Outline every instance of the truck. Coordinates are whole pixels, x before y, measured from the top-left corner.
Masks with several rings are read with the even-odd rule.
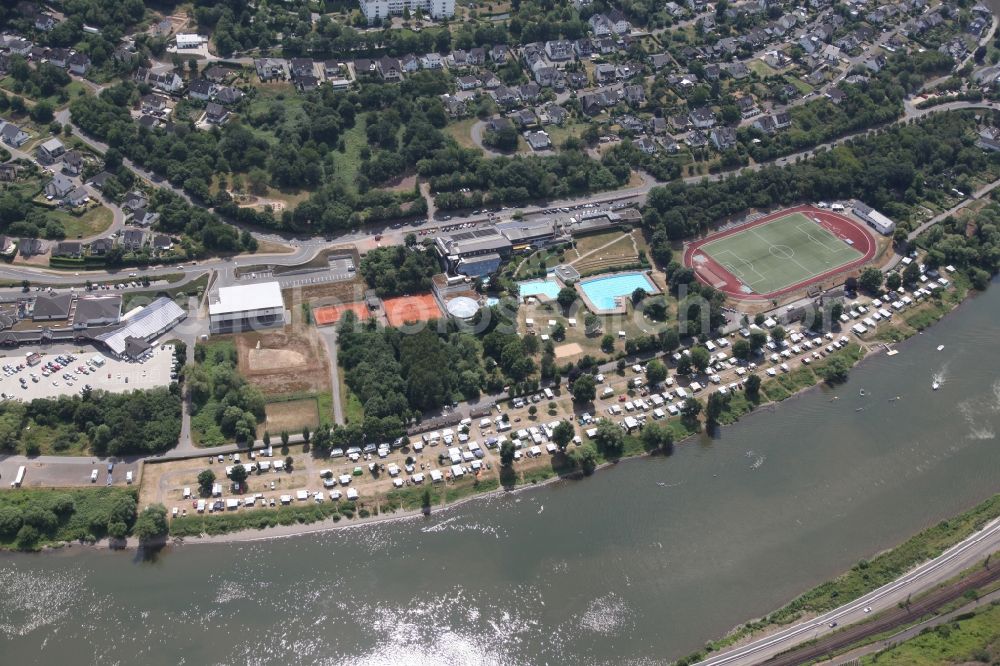
[[[11,487],[20,487],[22,484],[25,477],[26,471],[26,466],[21,465],[18,469],[14,480],[11,484]]]

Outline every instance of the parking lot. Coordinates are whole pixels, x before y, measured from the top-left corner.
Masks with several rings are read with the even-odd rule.
[[[58,460],[51,457],[45,457],[25,462],[9,458],[0,461],[0,483],[7,489],[15,478],[20,465],[24,464],[26,471],[21,488],[38,488],[88,486],[108,486],[108,477],[111,476],[113,486],[127,486],[128,472],[133,473],[132,485],[139,486],[141,464],[135,460],[127,462],[115,461],[111,474],[107,471],[108,460],[99,460],[95,457],[77,457]],[[92,482],[91,477],[93,470],[98,470],[97,480]]]
[[[0,358],[0,398],[28,401],[40,398],[50,398],[78,393],[88,385],[93,389],[114,392],[124,392],[136,389],[149,389],[168,385],[171,381],[173,346],[168,344],[162,348],[155,346],[146,359],[134,362],[113,359],[92,350],[44,354],[38,364],[29,367],[26,354],[17,354]],[[63,364],[56,357],[70,362]]]

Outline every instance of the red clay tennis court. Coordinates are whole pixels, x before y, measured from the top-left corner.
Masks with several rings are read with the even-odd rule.
[[[408,322],[421,322],[440,318],[442,313],[433,295],[429,293],[420,295],[389,298],[384,300],[383,305],[389,325],[397,328]]]
[[[354,302],[346,304],[317,307],[313,312],[313,316],[317,326],[324,326],[336,324],[346,311],[352,311],[356,314],[359,321],[366,321],[370,315],[369,310],[363,302]]]

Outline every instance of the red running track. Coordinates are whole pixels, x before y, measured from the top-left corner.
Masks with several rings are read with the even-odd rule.
[[[803,205],[772,213],[746,224],[725,230],[687,244],[684,251],[683,260],[684,265],[693,269],[699,280],[708,285],[715,287],[732,298],[742,300],[767,300],[803,289],[811,284],[823,281],[835,275],[858,268],[874,259],[877,249],[877,242],[865,226],[843,215],[808,205]],[[852,262],[776,291],[762,294],[744,292],[742,282],[707,254],[703,253],[704,261],[696,263],[693,259],[700,247],[706,244],[769,222],[793,213],[804,213],[819,220],[820,224],[838,238],[851,240],[854,247],[863,253],[862,257]]]

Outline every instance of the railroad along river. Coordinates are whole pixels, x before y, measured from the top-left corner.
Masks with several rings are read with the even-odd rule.
[[[954,515],[1000,490],[1000,283],[924,333],[899,346],[900,354],[867,359],[837,390],[815,390],[723,430],[718,439],[687,442],[671,457],[627,461],[580,482],[566,482],[469,503],[431,516],[274,540],[174,547],[151,562],[139,562],[133,553],[110,553],[76,547],[56,554],[0,556],[0,647],[6,664],[76,663],[229,664],[649,663],[683,656],[738,624],[771,611],[810,587],[943,518]],[[939,391],[930,390],[934,375],[944,383]]]

